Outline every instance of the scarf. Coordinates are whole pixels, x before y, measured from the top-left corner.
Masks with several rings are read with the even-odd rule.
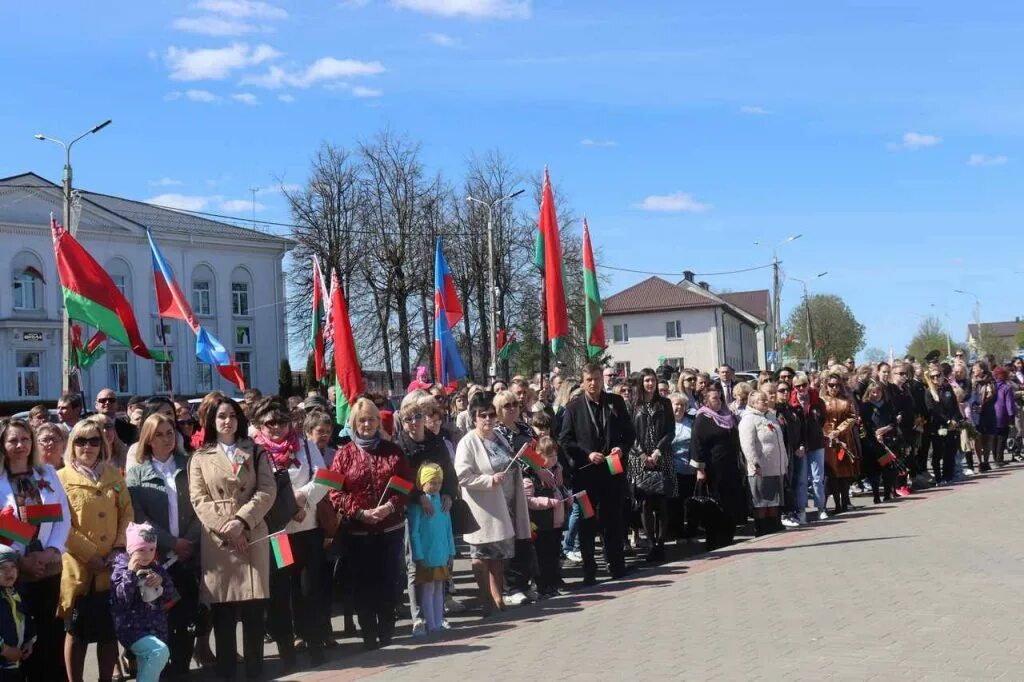
[[[105,469],[105,461],[99,460],[92,469],[76,461],[72,461],[72,466],[76,471],[84,476],[94,483],[98,483]]]
[[[702,406],[697,412],[697,415],[704,415],[713,420],[720,428],[727,429],[732,429],[735,425],[735,417],[727,408],[722,412],[715,412],[706,406]]]
[[[379,432],[369,439],[365,439],[354,432],[351,437],[353,442],[361,449],[367,452],[372,452],[379,444],[381,440]]]
[[[276,470],[288,469],[291,465],[297,468],[300,466],[299,458],[291,456],[299,451],[301,443],[298,435],[294,430],[290,430],[285,438],[280,441],[272,441],[261,432],[257,432],[254,441],[268,454]]]

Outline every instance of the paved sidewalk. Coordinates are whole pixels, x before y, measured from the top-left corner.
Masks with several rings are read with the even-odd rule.
[[[462,619],[463,626],[442,637],[410,646],[406,637],[387,650],[339,657],[316,671],[286,678],[309,682],[353,680],[373,675],[375,679],[649,679],[654,676],[696,679],[1024,679],[1024,644],[1018,632],[1024,593],[1024,504],[1024,468],[1010,467],[950,488],[932,489],[888,504],[869,506],[835,520],[753,541],[639,573],[637,577],[514,610],[497,620]]]

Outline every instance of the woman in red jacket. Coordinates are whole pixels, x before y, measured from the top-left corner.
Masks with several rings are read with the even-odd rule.
[[[344,475],[344,490],[331,490],[330,502],[341,514],[348,529],[350,565],[349,577],[354,583],[354,604],[366,649],[374,649],[391,644],[395,622],[396,588],[405,571],[404,552],[404,536],[406,496],[388,486],[392,478],[402,479],[398,487],[413,480],[414,475],[404,453],[396,443],[380,438],[380,411],[368,398],[360,398],[354,403],[349,420],[353,440],[336,452],[330,470]]]

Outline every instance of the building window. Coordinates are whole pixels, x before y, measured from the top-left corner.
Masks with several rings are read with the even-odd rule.
[[[232,314],[235,316],[248,316],[250,313],[249,300],[249,285],[245,282],[232,282],[231,286],[232,296]]]
[[[235,360],[243,376],[245,385],[248,387],[252,387],[251,376],[252,372],[251,359],[251,353],[247,351],[240,351],[235,353]]]
[[[212,315],[211,294],[211,283],[208,281],[194,281],[192,287],[192,306],[195,314],[207,316]]]
[[[107,353],[108,361],[108,369],[109,385],[116,393],[123,394],[131,393],[129,384],[128,367],[128,351],[112,350]]]
[[[235,329],[235,346],[247,346],[251,345],[250,327],[247,325],[238,325]]]
[[[628,324],[625,323],[613,325],[613,342],[618,343],[627,343],[629,340],[629,335]]]
[[[40,378],[41,352],[35,351],[16,351],[16,392],[18,398],[38,398],[40,394]]]
[[[671,358],[666,358],[665,364],[674,368],[679,369],[685,367],[684,361],[684,357],[675,357]]]
[[[682,337],[681,321],[679,320],[666,321],[666,339],[678,339]]]
[[[208,393],[213,390],[213,366],[202,362],[197,362],[195,374],[195,388],[196,392]]]
[[[35,267],[25,267],[16,272],[13,279],[12,288],[13,306],[15,310],[36,311],[41,310],[43,306],[43,291],[44,281],[40,272]]]
[[[126,289],[126,279],[124,275],[116,274],[111,274],[111,278],[114,283],[117,290],[123,296],[127,296]]]
[[[616,362],[614,366],[617,375],[624,378],[628,378],[631,373],[631,363],[627,361],[625,362]]]
[[[172,390],[171,363],[158,361],[154,363],[154,393],[170,393]]]

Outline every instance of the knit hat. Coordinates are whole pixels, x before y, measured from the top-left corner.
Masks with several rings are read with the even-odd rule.
[[[156,534],[153,528],[147,523],[139,524],[129,523],[126,532],[126,549],[129,555],[138,550],[149,547],[156,548]]]
[[[422,490],[426,483],[436,480],[440,480],[443,481],[443,472],[440,466],[434,463],[425,463],[418,469],[418,487]]]
[[[0,564],[18,561],[20,557],[19,553],[12,547],[8,545],[0,545]]]

